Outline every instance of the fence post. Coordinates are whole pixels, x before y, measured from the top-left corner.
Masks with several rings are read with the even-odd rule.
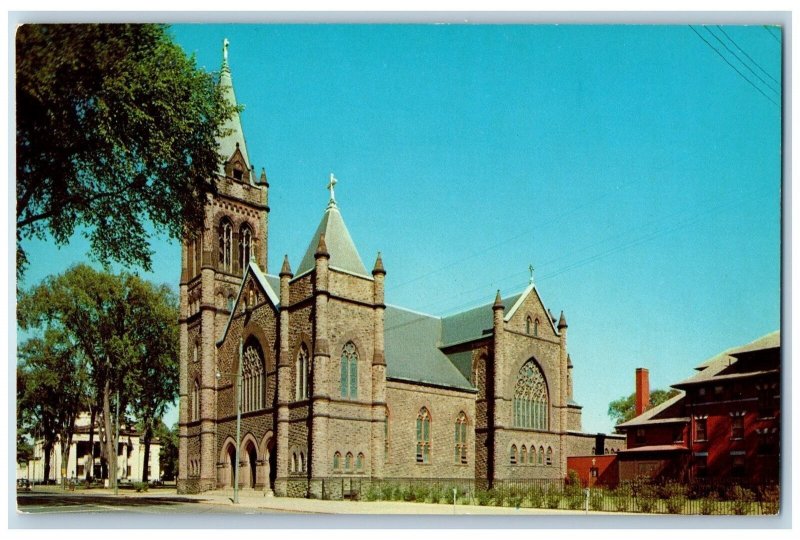
[[[584,489],[585,501],[585,510],[586,514],[588,514],[589,508],[590,490],[588,487]]]

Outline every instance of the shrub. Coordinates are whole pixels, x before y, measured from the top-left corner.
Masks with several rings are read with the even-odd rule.
[[[678,514],[682,513],[685,501],[685,497],[675,496],[670,496],[666,501],[667,511],[672,514]]]
[[[581,482],[578,474],[575,470],[569,469],[567,478],[565,481],[565,494],[570,496],[579,495],[581,491]]]
[[[700,510],[702,515],[709,515],[713,514],[716,505],[718,500],[718,496],[715,492],[711,492],[705,497],[701,501]]]
[[[687,486],[678,482],[668,481],[659,487],[659,495],[662,499],[679,498],[685,498],[687,493]]]
[[[780,507],[780,493],[778,485],[769,485],[761,488],[759,493],[762,504],[762,513],[769,515],[775,515],[779,513]]]
[[[750,504],[755,498],[754,493],[748,489],[735,484],[728,491],[728,498],[733,501],[732,508],[736,515],[742,515],[746,514],[750,506]]]
[[[491,500],[491,492],[484,490],[476,490],[475,495],[478,505],[482,506],[486,506],[490,504]]]
[[[568,497],[567,502],[568,508],[572,510],[577,510],[583,508],[583,497],[579,495],[572,495]]]
[[[529,492],[529,498],[532,508],[542,508],[544,505],[544,493],[541,487],[537,486]]]
[[[639,508],[642,513],[652,513],[654,509],[655,504],[655,500],[651,498],[647,497],[640,497],[637,501]]]
[[[604,499],[603,494],[601,490],[592,490],[590,494],[590,508],[595,511],[602,511]]]
[[[493,506],[504,506],[506,495],[505,491],[501,489],[497,489],[493,495]]]
[[[135,482],[134,481],[133,486],[136,492],[144,492],[148,491],[149,486],[147,482]]]
[[[380,491],[375,485],[371,484],[366,491],[364,498],[367,501],[377,501],[380,496]]]
[[[508,502],[509,506],[519,509],[523,499],[521,495],[515,494],[508,496]]]
[[[560,493],[551,485],[547,490],[544,502],[546,507],[549,509],[558,509],[560,502]]]

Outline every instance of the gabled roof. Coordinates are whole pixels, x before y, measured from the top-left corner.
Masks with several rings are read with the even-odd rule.
[[[478,339],[491,334],[493,330],[493,302],[458,313],[452,314],[442,318],[441,346],[445,347]],[[515,305],[524,293],[516,295],[503,299],[504,306]]]
[[[237,111],[224,123],[223,130],[224,136],[219,139],[219,152],[225,160],[229,160],[231,156],[235,153],[238,142],[238,147],[245,161],[247,168],[250,168],[252,165],[249,159],[240,117],[239,112]],[[235,95],[229,66],[226,57],[223,61],[220,75],[219,84],[224,100],[229,104],[235,107],[238,106]]]
[[[675,396],[650,409],[628,421],[617,425],[616,428],[621,429],[653,424],[670,423],[679,423],[688,422],[689,418],[684,416],[683,409],[680,402],[685,398],[685,392],[681,391]]]
[[[366,269],[351,238],[340,212],[335,203],[331,201],[325,211],[321,221],[310,241],[309,245],[295,275],[295,279],[315,269],[315,254],[321,234],[325,234],[325,241],[330,258],[329,267],[368,278],[373,279]]]
[[[729,349],[704,362],[697,368],[701,371],[671,386],[678,388],[705,383],[713,380],[748,377],[776,371],[769,369],[763,371],[755,370],[744,371],[728,370],[739,361],[738,356],[749,354],[758,351],[780,348],[780,330],[766,335],[740,347]]]
[[[392,306],[387,306],[384,315],[384,343],[387,368],[387,378],[464,390],[475,391],[473,386],[438,347],[441,330],[441,319],[436,317]]]
[[[236,313],[236,307],[238,306],[244,290],[244,287],[247,282],[247,276],[252,275],[255,281],[261,288],[275,311],[277,312],[280,306],[279,297],[270,283],[272,276],[268,278],[260,269],[255,261],[251,260],[246,271],[243,276],[237,296],[225,327],[217,342],[218,347],[225,340],[233,318]]]
[[[547,314],[548,322],[556,335],[559,335],[560,333],[556,326],[551,313],[547,307],[545,306],[541,296],[534,284],[532,282],[521,294],[516,297],[516,301],[510,304],[510,298],[505,305],[507,309],[504,319],[507,323],[510,320],[531,292],[535,292],[536,297],[542,307]],[[510,309],[507,308],[511,305]]]

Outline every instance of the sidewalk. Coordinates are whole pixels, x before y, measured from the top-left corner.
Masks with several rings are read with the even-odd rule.
[[[396,515],[551,515],[559,516],[586,515],[583,511],[556,510],[469,505],[438,504],[394,501],[373,501],[327,500],[266,496],[262,493],[244,491],[239,493],[239,506],[257,509],[276,510],[299,513],[329,514]],[[183,495],[182,497],[199,499],[208,504],[231,506],[233,497],[232,490],[206,492],[196,495]]]
[[[239,493],[239,508],[252,508],[255,514],[260,510],[273,510],[303,514],[390,515],[524,515],[574,516],[586,515],[585,511],[556,510],[468,505],[438,504],[394,501],[342,501],[278,497],[266,495],[262,492],[244,490]],[[34,491],[66,495],[85,495],[109,497],[173,499],[177,502],[189,500],[197,501],[199,504],[232,507],[233,490],[220,490],[194,494],[179,495],[173,489],[154,489],[138,493],[133,490],[120,490],[118,495],[114,495],[113,490],[104,488],[84,489],[70,492],[56,486],[37,486]],[[590,512],[590,515],[604,514],[600,512]]]

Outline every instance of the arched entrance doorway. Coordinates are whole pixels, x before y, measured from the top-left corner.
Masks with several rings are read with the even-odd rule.
[[[245,447],[244,452],[247,459],[247,466],[245,470],[246,478],[242,479],[241,480],[244,487],[254,488],[256,486],[257,456],[255,445],[252,441],[248,441]]]
[[[236,454],[235,449],[233,445],[228,445],[228,455],[229,471],[228,486],[233,487],[235,484],[235,477],[237,464],[236,461]]]

